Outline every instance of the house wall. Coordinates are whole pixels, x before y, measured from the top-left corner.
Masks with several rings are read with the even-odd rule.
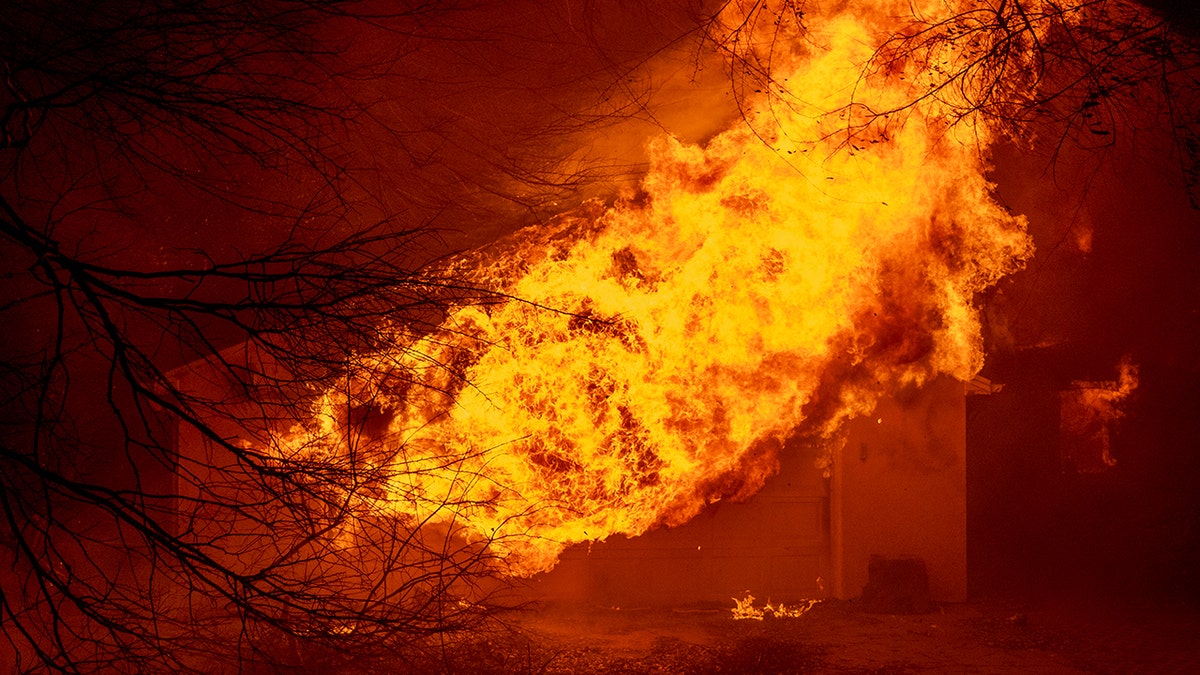
[[[892,558],[919,557],[926,563],[932,601],[964,601],[967,595],[966,526],[966,426],[964,384],[944,377],[927,386],[881,401],[874,414],[849,423],[845,445],[836,451],[829,480],[818,466],[819,451],[794,440],[781,449],[781,472],[747,503],[715,503],[684,526],[655,531],[632,539],[622,537],[567,549],[558,567],[531,580],[531,590],[540,598],[619,607],[700,603],[729,604],[731,596],[750,593],[763,600],[786,601],[816,597],[856,598],[868,581],[868,565],[872,554]]]
[[[929,576],[929,599],[936,601],[964,601],[967,596],[966,519],[966,424],[964,384],[950,378],[940,378],[929,385],[881,401],[872,415],[854,420],[848,426],[845,444],[837,451],[833,467],[831,496],[832,526],[833,595],[842,599],[860,596],[868,580],[868,566],[872,554],[890,558],[918,557],[924,560]]]
[[[557,567],[532,579],[528,589],[538,599],[581,603],[605,607],[629,607],[703,605],[732,606],[732,598],[753,594],[757,599],[785,602],[824,596],[829,575],[828,484],[817,464],[819,451],[795,440],[780,447],[780,471],[753,498],[743,503],[715,502],[683,526],[658,529],[634,538],[618,536],[605,541],[574,546],[565,551]]]
[[[930,576],[930,600],[957,601],[966,599],[966,433],[964,385],[946,377],[924,387],[882,401],[873,415],[849,423],[845,443],[837,452],[828,478],[820,464],[822,451],[796,438],[778,447],[780,470],[756,496],[744,503],[716,502],[684,526],[657,530],[635,538],[616,537],[568,549],[557,568],[528,581],[532,597],[622,607],[703,603],[727,603],[748,593],[778,602],[825,596],[852,598],[862,594],[871,555],[923,558]],[[192,472],[232,462],[227,451],[201,439],[192,429],[180,430],[180,454],[193,460]],[[181,387],[188,390],[220,391],[231,387],[205,367],[175,373]],[[219,490],[202,476],[191,484],[177,486],[182,498],[196,498],[195,485]],[[206,522],[181,512],[179,526],[194,530]],[[231,392],[231,407],[251,405]]]

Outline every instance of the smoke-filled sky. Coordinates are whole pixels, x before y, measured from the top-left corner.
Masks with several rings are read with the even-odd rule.
[[[529,1],[483,3],[433,13],[408,35],[381,21],[378,29],[331,19],[315,36],[342,55],[339,65],[368,65],[366,74],[337,83],[368,110],[353,125],[329,131],[338,156],[356,173],[338,188],[359,206],[354,218],[365,223],[385,217],[407,225],[429,219],[444,230],[449,248],[460,248],[571,208],[583,197],[613,195],[615,185],[632,186],[645,163],[645,142],[666,132],[688,142],[709,138],[739,115],[728,65],[704,38],[698,24],[716,8],[683,0],[643,7],[596,2],[565,3]],[[1181,185],[1178,155],[1159,138],[1140,139],[1108,152],[1061,150],[1051,131],[1029,148],[1001,152],[1001,181],[1001,189],[1017,211],[1031,216],[1035,235],[1051,242],[1039,250],[1059,252],[1058,238],[1067,221],[1078,221],[1072,232],[1088,227],[1089,208],[1112,220],[1120,205],[1079,202],[1097,184],[1105,199],[1165,208],[1183,203],[1173,195],[1145,200],[1139,181],[1170,190]],[[94,234],[115,250],[218,248],[240,238],[271,240],[249,216],[149,171],[145,186],[135,179],[112,188],[138,197],[121,201],[125,210]],[[233,190],[267,198],[317,192],[311,175],[300,176],[294,185],[254,166],[225,166],[186,146],[187,139],[158,139],[178,168],[233,183]],[[71,148],[72,138],[87,144],[87,133],[65,134],[41,142],[58,147],[86,167],[88,148]],[[1189,3],[1151,2],[1186,28],[1192,13]],[[552,185],[584,168],[589,178],[580,189],[557,190]],[[43,173],[70,161],[44,149]],[[321,73],[303,73],[308,85],[321,88]],[[811,16],[830,9],[830,3],[811,3]],[[1188,218],[1173,210],[1166,219]]]

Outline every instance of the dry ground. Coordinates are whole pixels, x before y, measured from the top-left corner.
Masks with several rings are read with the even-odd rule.
[[[1066,602],[1018,603],[991,600],[938,606],[932,613],[917,615],[886,615],[861,612],[853,602],[826,601],[801,618],[733,621],[729,609],[695,608],[685,610],[548,607],[514,616],[513,633],[498,633],[477,644],[446,655],[443,671],[488,674],[588,674],[821,673],[844,674],[907,673],[992,673],[1051,674],[1200,673],[1200,610],[1155,605],[1103,607],[1095,603]]]

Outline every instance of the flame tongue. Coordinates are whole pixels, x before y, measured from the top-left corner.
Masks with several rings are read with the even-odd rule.
[[[386,443],[400,446],[392,482],[376,506],[426,522],[449,521],[467,537],[489,540],[517,575],[552,568],[565,545],[687,521],[711,500],[751,495],[774,469],[774,456],[756,441],[787,436],[797,426],[828,436],[847,418],[869,411],[883,392],[945,372],[967,380],[981,365],[979,326],[971,296],[1018,267],[1030,251],[1023,222],[994,203],[979,159],[982,128],[964,145],[929,107],[848,137],[846,118],[826,114],[857,86],[873,41],[849,15],[829,19],[813,53],[799,58],[787,80],[790,106],[758,109],[757,133],[741,124],[700,147],[658,140],[639,204],[620,204],[594,217],[583,215],[520,234],[517,246],[492,266],[494,284],[526,302],[455,309],[441,330],[416,344],[364,357],[360,389],[394,415]],[[328,392],[318,404],[323,431],[298,434],[293,443],[344,444],[334,411],[351,403],[344,393]],[[907,79],[894,76],[871,84],[869,104],[883,110],[914,96]],[[400,391],[388,373],[419,380]]]

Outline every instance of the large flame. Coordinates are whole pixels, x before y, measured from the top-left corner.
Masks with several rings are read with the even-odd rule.
[[[923,61],[897,61],[867,77],[864,68],[890,31],[891,8],[809,19],[806,34],[770,36],[792,46],[771,51],[773,82],[748,109],[748,119],[698,147],[666,138],[655,141],[641,194],[606,209],[584,210],[520,233],[482,268],[492,286],[518,301],[453,309],[439,331],[389,351],[361,355],[351,375],[352,387],[324,392],[311,422],[295,429],[287,445],[333,452],[350,444],[346,410],[369,405],[387,414],[388,431],[378,439],[393,476],[374,498],[373,507],[416,523],[443,524],[465,537],[486,542],[518,576],[550,569],[566,545],[685,522],[711,501],[752,495],[777,466],[768,443],[801,429],[830,438],[845,420],[870,411],[880,395],[943,373],[969,380],[982,365],[980,329],[973,296],[1022,264],[1031,251],[1023,220],[996,204],[984,170],[988,129],[968,117],[952,125],[936,96],[920,100]],[[865,111],[904,109],[903,114],[868,118]],[[729,24],[745,28],[743,17],[729,16]]]

